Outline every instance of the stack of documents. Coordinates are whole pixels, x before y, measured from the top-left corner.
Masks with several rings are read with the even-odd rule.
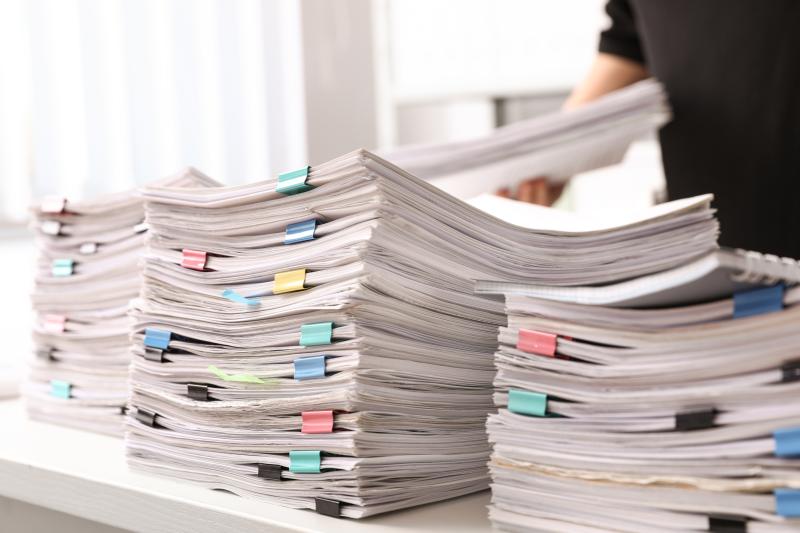
[[[605,276],[610,281],[669,268],[715,249],[716,225],[707,197],[676,203],[613,228],[576,232],[528,229],[505,223],[459,201],[368,152],[358,151],[319,166],[307,167],[261,183],[190,190],[151,186],[143,191],[149,230],[141,298],[134,303],[133,360],[127,442],[129,464],[136,469],[336,516],[359,517],[454,497],[488,487],[485,417],[492,408],[493,357],[497,327],[506,321],[502,303],[495,297],[474,295],[474,279],[486,279],[567,285]]]
[[[490,514],[498,529],[570,532],[623,531],[797,531],[800,526],[800,286],[800,266],[796,261],[742,251],[721,250],[674,270],[604,287],[558,289],[549,293],[523,284],[481,284],[484,291],[499,290],[506,294],[507,326],[500,328],[495,400],[500,412],[489,416],[488,431],[494,450],[491,462],[493,497]]]
[[[34,329],[35,357],[32,363],[29,381],[25,386],[28,410],[32,418],[109,434],[122,435],[124,426],[124,412],[128,394],[127,378],[130,359],[130,320],[127,314],[130,300],[138,295],[140,288],[139,262],[143,250],[145,233],[143,201],[130,192],[77,202],[50,196],[33,210],[39,253],[35,291],[32,297],[36,318]],[[197,182],[203,183],[205,179],[190,173],[164,181],[178,187]]]
[[[383,154],[385,158],[442,189],[461,198],[470,198],[482,193],[514,185],[525,179],[544,176],[555,182],[563,181],[573,175],[620,162],[632,142],[650,135],[671,118],[663,86],[655,80],[649,79],[617,91],[574,110],[557,112],[499,128],[485,137],[464,141],[402,147]]]

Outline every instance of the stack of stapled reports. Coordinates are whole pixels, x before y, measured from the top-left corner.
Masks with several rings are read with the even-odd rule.
[[[577,233],[525,229],[507,224],[455,199],[365,151],[357,151],[325,164],[281,175],[278,179],[248,185],[187,191],[154,187],[144,189],[149,234],[142,296],[134,305],[132,392],[127,438],[129,463],[134,468],[326,514],[356,518],[458,496],[488,487],[485,417],[492,407],[491,388],[497,327],[506,320],[500,300],[472,293],[477,278],[576,284],[599,276],[611,280],[670,267],[715,247],[716,225],[707,196],[675,204],[617,228]]]
[[[438,187],[461,198],[467,198],[506,186],[512,186],[524,179],[545,176],[552,181],[558,182],[576,174],[620,162],[632,141],[646,137],[669,120],[670,114],[664,89],[655,79],[649,79],[616,91],[574,110],[556,112],[501,127],[482,137],[461,141],[401,147],[385,153],[387,159],[419,177],[429,180]]]
[[[34,211],[34,226],[40,251],[33,304],[37,317],[34,333],[36,354],[25,389],[29,415],[36,419],[121,436],[124,428],[124,410],[128,394],[127,378],[130,359],[130,320],[127,315],[129,302],[138,295],[140,288],[139,263],[144,247],[143,201],[129,192],[82,201],[70,201],[55,197],[46,198]],[[177,187],[195,183],[210,183],[207,179],[191,172],[163,181]]]
[[[664,289],[665,276],[656,275],[646,282],[659,291],[658,306],[645,308],[595,306],[538,299],[516,293],[507,294],[508,326],[500,329],[495,400],[500,412],[489,417],[488,431],[494,450],[491,464],[493,499],[490,514],[497,528],[510,531],[611,531],[640,532],[689,531],[764,532],[800,530],[800,289],[800,268],[795,262],[757,254],[726,251],[717,259],[716,275],[704,275],[709,287],[697,286],[696,280]],[[704,291],[718,294],[720,274],[727,271],[735,291],[712,301],[702,301]],[[759,272],[770,275],[769,285],[755,284]],[[727,268],[739,259],[741,269]]]

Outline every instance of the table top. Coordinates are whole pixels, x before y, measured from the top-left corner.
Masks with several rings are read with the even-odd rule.
[[[336,519],[303,510],[296,510],[129,471],[125,461],[123,440],[28,420],[22,400],[0,400],[0,495],[120,528],[144,532],[241,533],[250,531],[313,532],[346,530],[358,533],[441,532],[484,532],[492,530],[487,515],[488,492],[360,520]]]

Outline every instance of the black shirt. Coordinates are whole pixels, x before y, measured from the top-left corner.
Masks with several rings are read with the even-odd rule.
[[[662,155],[670,199],[713,192],[721,226],[720,244],[800,258],[800,0],[610,0],[606,8],[613,25],[601,34],[599,50],[644,63],[651,74],[665,84],[675,118],[660,131]]]

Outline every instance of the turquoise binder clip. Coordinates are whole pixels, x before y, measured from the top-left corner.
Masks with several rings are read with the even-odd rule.
[[[145,346],[165,350],[167,349],[171,340],[171,332],[154,328],[146,328],[145,333],[144,342]]]
[[[306,183],[310,169],[310,165],[301,169],[281,174],[278,177],[278,181],[276,185],[275,191],[282,194],[290,195],[307,191],[313,188],[312,186]]]
[[[326,374],[325,363],[326,356],[324,355],[317,356],[303,357],[294,360],[294,379],[298,381],[314,379],[324,378]]]
[[[776,511],[777,515],[788,518],[796,518],[800,517],[800,490],[798,489],[779,488],[774,491]]]
[[[61,277],[72,276],[74,269],[74,261],[71,259],[55,259],[52,264],[52,275],[56,277]]]
[[[294,473],[320,473],[321,467],[321,452],[319,451],[301,450],[303,451],[290,451],[290,465],[289,470]]]
[[[64,399],[69,399],[71,396],[71,384],[67,382],[59,380],[50,380],[51,390],[51,394],[52,396]]]
[[[772,286],[752,289],[735,293],[733,298],[734,302],[734,319],[747,317],[761,314],[779,311],[783,309],[784,287],[783,283]]]
[[[800,427],[794,427],[790,428],[784,428],[778,429],[773,432],[773,436],[775,443],[774,455],[781,458],[800,457]]]
[[[333,322],[321,322],[319,323],[302,324],[300,330],[300,345],[305,347],[312,346],[331,344],[332,338]]]
[[[316,228],[317,222],[316,218],[307,220],[287,225],[284,240],[284,244],[292,244],[312,240],[316,237],[314,235]]]
[[[508,410],[514,413],[532,416],[542,417],[547,416],[547,407],[548,399],[546,394],[514,389],[508,390]]]

